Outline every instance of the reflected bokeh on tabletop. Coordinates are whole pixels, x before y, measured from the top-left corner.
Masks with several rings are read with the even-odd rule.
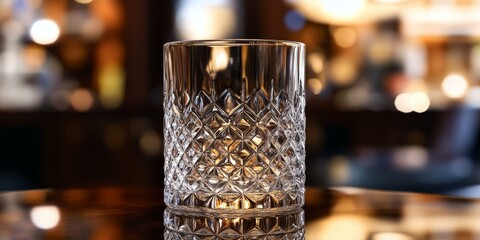
[[[0,239],[31,240],[67,239],[80,240],[132,240],[136,239],[149,240],[167,239],[171,240],[192,239],[266,239],[348,240],[477,240],[480,236],[480,200],[466,198],[427,194],[375,191],[344,187],[329,189],[307,188],[306,204],[303,212],[279,215],[274,214],[265,216],[244,215],[228,216],[191,215],[166,209],[158,200],[162,198],[162,188],[103,188],[56,190],[38,190],[0,193]],[[305,219],[305,225],[301,224]]]

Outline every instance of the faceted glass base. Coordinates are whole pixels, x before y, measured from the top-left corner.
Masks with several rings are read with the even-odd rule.
[[[164,223],[166,228],[165,235],[165,239],[296,239],[303,239],[304,233],[303,229],[304,225],[304,214],[303,210],[296,212],[264,212],[263,215],[249,214],[197,214],[187,213],[167,208],[164,214]]]
[[[193,193],[180,194],[179,191],[173,191],[170,194],[168,189],[164,189],[166,193],[165,198],[167,206],[171,208],[187,212],[207,212],[218,213],[218,210],[222,210],[222,213],[236,213],[271,211],[299,211],[304,203],[304,195],[303,188],[296,193],[291,193],[282,191],[243,193],[218,193],[204,192],[200,191]]]
[[[246,240],[252,240],[256,239],[261,240],[304,240],[304,231],[303,229],[296,232],[289,233],[283,234],[270,235],[248,236],[232,236],[228,237],[214,236],[206,236],[190,234],[181,233],[173,231],[166,229],[164,235],[164,239],[169,240],[181,240],[185,239],[192,240]]]

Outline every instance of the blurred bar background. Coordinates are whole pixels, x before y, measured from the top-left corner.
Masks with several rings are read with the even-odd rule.
[[[470,187],[480,184],[480,147],[478,110],[480,106],[480,0],[244,0],[161,0],[0,0],[0,190],[52,187],[121,186],[163,185],[162,88],[162,47],[165,42],[176,40],[225,38],[265,38],[303,41],[307,46],[306,73],[307,109],[307,184],[321,186],[344,185],[387,189],[440,192],[466,187],[480,195],[480,188]]]

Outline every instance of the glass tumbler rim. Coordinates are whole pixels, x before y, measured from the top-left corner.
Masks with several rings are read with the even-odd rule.
[[[275,46],[298,47],[302,47],[306,45],[302,42],[289,40],[265,39],[207,39],[203,40],[188,40],[176,41],[168,42],[164,44],[164,48],[172,46],[197,46],[214,47],[218,46],[219,47],[224,47],[247,46]]]

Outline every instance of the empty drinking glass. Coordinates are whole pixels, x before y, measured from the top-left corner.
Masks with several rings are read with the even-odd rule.
[[[304,202],[305,164],[305,139],[304,44],[299,42],[271,40],[209,40],[205,41],[188,41],[167,43],[164,47],[164,112],[165,202],[169,208],[190,212],[207,211],[235,212],[282,211],[299,210]]]

